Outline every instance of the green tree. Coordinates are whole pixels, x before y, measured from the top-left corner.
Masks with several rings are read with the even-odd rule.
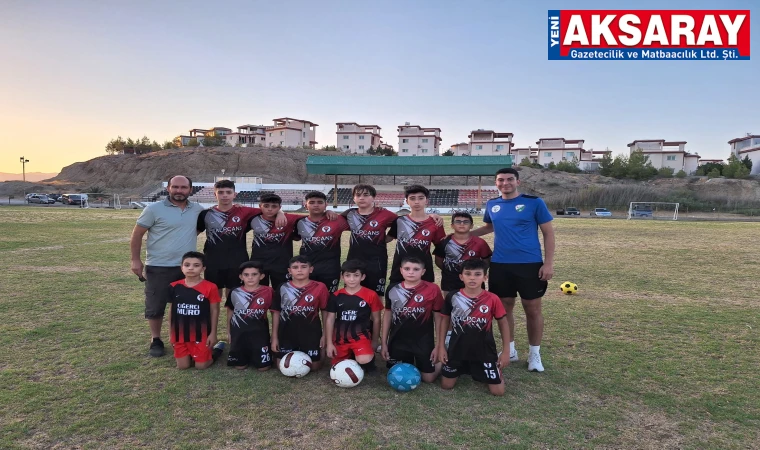
[[[110,140],[105,147],[106,154],[119,154],[123,153],[126,143],[120,135],[115,139]]]
[[[449,149],[441,154],[441,156],[454,156],[454,152],[453,151]]]
[[[701,168],[701,174],[704,175],[709,174],[713,169],[717,169],[719,173],[723,174],[722,173],[724,166],[724,164],[720,163],[710,163],[699,166],[697,170],[699,171]]]
[[[674,169],[669,167],[663,167],[659,169],[657,169],[657,176],[665,178],[669,178],[673,177],[674,173]],[[683,172],[683,170],[680,171]]]
[[[743,179],[749,177],[750,169],[746,167],[743,161],[738,159],[735,155],[731,154],[728,159],[728,164],[723,167],[722,175],[728,178]]]
[[[652,178],[658,174],[657,169],[654,168],[649,160],[648,156],[645,155],[642,150],[638,148],[633,151],[628,159],[626,174],[626,177],[637,180],[644,180]]]
[[[519,166],[526,167],[532,167],[533,165],[529,157],[524,157],[519,164]]]
[[[745,155],[745,156],[741,161],[744,166],[751,172],[753,162],[752,161],[749,157],[749,155]]]
[[[579,161],[575,158],[571,161],[564,160],[557,163],[555,168],[560,171],[571,173],[580,173],[581,171],[579,167]]]
[[[610,153],[605,153],[600,162],[599,163],[599,174],[601,175],[610,177],[613,176],[613,167],[614,161]]]
[[[174,149],[178,148],[178,146],[175,142],[169,141],[165,141],[162,146],[164,150],[165,149]]]
[[[218,131],[213,131],[206,135],[203,139],[203,147],[221,147],[226,146],[226,138],[222,135],[217,132]]]
[[[552,162],[551,162],[547,165],[547,169],[552,170],[556,170],[556,165],[553,160]]]
[[[716,178],[721,176],[721,173],[719,169],[718,168],[714,168],[707,173],[708,178]]]
[[[686,172],[682,169],[681,169],[674,175],[678,178],[684,178],[687,176]]]
[[[187,147],[197,147],[200,145],[198,139],[194,137],[193,137],[184,145]]]

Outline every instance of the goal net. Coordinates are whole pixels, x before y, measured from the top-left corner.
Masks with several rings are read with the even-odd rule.
[[[630,202],[628,213],[628,219],[650,219],[673,220],[678,220],[679,203],[657,202]]]
[[[91,193],[83,193],[80,205],[81,208],[105,208],[122,209],[122,207],[119,194]]]

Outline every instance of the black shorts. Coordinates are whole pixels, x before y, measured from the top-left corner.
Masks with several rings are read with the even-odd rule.
[[[274,289],[276,289],[281,285],[289,280],[289,274],[286,272],[277,272],[273,271],[265,275],[260,282],[260,285],[265,286],[270,286]]]
[[[384,296],[386,287],[387,267],[387,261],[371,260],[366,262],[366,273],[365,278],[361,283],[362,286],[375,291],[381,298]]]
[[[219,289],[226,288],[231,290],[241,285],[241,281],[239,277],[239,269],[235,268],[217,269],[207,267],[204,273],[204,279],[215,284]]]
[[[248,332],[233,336],[227,361],[227,366],[242,367],[250,365],[256,368],[270,367],[273,363],[272,353],[270,347],[269,336],[258,333]]]
[[[386,365],[388,369],[399,363],[408,363],[414,365],[422,373],[433,373],[435,368],[430,359],[433,348],[431,348],[427,351],[422,350],[414,352],[405,350],[394,349],[394,345],[389,345],[389,359]]]
[[[310,356],[313,362],[318,362],[321,358],[321,350],[319,346],[319,341],[315,345],[303,346],[297,346],[290,343],[284,343],[280,342],[280,352],[276,355],[277,359],[281,359],[285,357],[288,353],[295,351],[300,351]]]
[[[530,300],[540,298],[544,296],[548,286],[548,282],[539,279],[538,272],[544,263],[527,263],[523,264],[503,263],[495,263],[491,262],[489,272],[489,291],[501,298],[516,298],[519,293],[520,299]]]
[[[461,375],[470,374],[474,381],[489,384],[502,384],[502,376],[501,371],[498,367],[497,359],[495,359],[486,362],[482,361],[450,361],[442,366],[441,375],[445,378],[457,378]]]
[[[170,284],[181,279],[185,278],[179,266],[173,267],[145,266],[145,318],[148,319],[159,319],[164,317],[166,306],[168,301]]]
[[[340,278],[340,271],[334,272],[324,272],[318,273],[315,271],[308,277],[312,280],[324,283],[330,293],[335,293],[338,289]]]

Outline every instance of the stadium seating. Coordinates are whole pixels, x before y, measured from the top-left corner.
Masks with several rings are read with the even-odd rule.
[[[478,193],[477,189],[463,189],[459,190],[458,199],[458,206],[467,207],[477,207]],[[491,189],[482,189],[482,201],[484,204],[487,200],[498,196],[498,191]]]
[[[338,203],[345,205],[349,204],[353,202],[352,195],[352,189],[348,188],[338,188]],[[332,203],[334,198],[334,193],[335,189],[333,187],[327,194],[328,203]]]
[[[405,201],[405,197],[403,192],[378,192],[375,198],[375,205],[382,207],[399,207],[403,205]]]
[[[161,197],[166,197],[170,194],[169,193],[167,189],[163,189],[154,196],[154,200],[155,198],[156,200]],[[194,195],[202,189],[203,189],[203,186],[193,186],[192,189],[191,196]]]
[[[428,204],[433,207],[454,207],[458,206],[459,190],[457,189],[430,189],[430,196]]]
[[[259,202],[260,195],[275,193],[275,192],[271,190],[266,190],[260,191],[242,191],[238,192],[236,196],[235,201],[239,202],[248,203],[255,203]]]

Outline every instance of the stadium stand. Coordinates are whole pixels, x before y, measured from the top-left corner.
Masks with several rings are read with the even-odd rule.
[[[463,189],[458,192],[457,206],[471,207],[475,207],[477,204],[478,193],[477,189]],[[487,201],[487,200],[498,196],[498,191],[490,189],[483,189],[482,192],[483,202]]]
[[[169,193],[167,189],[163,189],[155,195],[156,199],[160,198],[161,197],[166,197],[170,194]],[[191,196],[195,195],[198,192],[203,189],[203,186],[193,186],[192,189]]]
[[[338,188],[338,204],[349,204],[353,202],[352,195],[352,188]],[[332,188],[327,194],[328,203],[333,201],[335,188]]]
[[[458,206],[459,189],[430,189],[430,198],[428,202],[429,206],[452,207]]]
[[[275,191],[269,190],[264,190],[260,191],[241,191],[237,193],[235,200],[236,201],[247,203],[254,203],[258,202],[261,195],[269,193],[276,193]]]

